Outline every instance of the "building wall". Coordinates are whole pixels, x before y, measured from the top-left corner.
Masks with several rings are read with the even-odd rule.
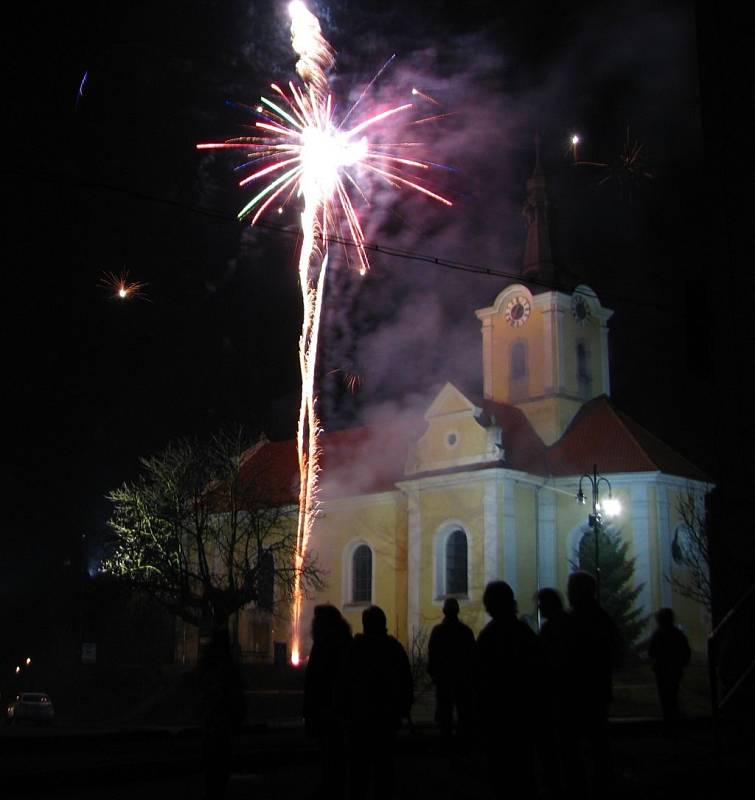
[[[309,631],[314,605],[318,603],[330,603],[341,609],[354,632],[361,632],[361,613],[370,603],[351,603],[351,570],[350,559],[354,549],[361,543],[367,544],[372,552],[372,604],[378,605],[385,611],[390,632],[404,640],[406,628],[406,501],[399,491],[395,491],[322,503],[322,513],[315,526],[310,543],[310,551],[317,556],[318,562],[327,570],[325,590],[306,602],[302,611],[304,652],[308,652],[310,646]]]
[[[328,565],[328,588],[304,609],[305,627],[314,602],[331,602],[342,610],[355,632],[361,631],[361,612],[364,606],[345,603],[343,551],[354,541],[364,541],[374,549],[374,602],[386,611],[390,631],[409,647],[414,629],[429,629],[441,619],[443,598],[437,587],[437,537],[450,527],[460,526],[468,536],[468,597],[459,598],[462,618],[478,633],[486,621],[481,595],[488,580],[505,578],[515,590],[520,613],[535,620],[534,596],[538,588],[553,584],[564,596],[576,544],[586,531],[589,506],[575,503],[578,478],[557,480],[543,486],[542,480],[500,468],[405,481],[399,491],[327,504],[312,544],[323,563]],[[648,616],[648,634],[653,628],[651,615],[669,599],[695,650],[703,650],[710,624],[700,607],[672,592],[663,569],[670,564],[671,537],[679,520],[676,506],[685,484],[654,472],[608,476],[624,511],[613,525],[628,545],[627,556],[636,559],[635,581],[646,585],[638,600]],[[551,520],[555,531],[552,540],[545,538]],[[414,568],[411,564],[413,546],[416,554]],[[682,572],[674,565],[674,575]]]

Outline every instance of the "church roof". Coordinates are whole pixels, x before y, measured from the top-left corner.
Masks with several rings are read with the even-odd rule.
[[[501,428],[504,457],[501,466],[542,476],[547,473],[546,448],[523,412],[515,406],[490,400],[480,400],[475,403],[486,412],[490,423]]]
[[[549,447],[545,446],[522,411],[515,406],[486,400],[473,400],[484,412],[483,424],[501,427],[504,458],[498,462],[487,462],[444,469],[443,473],[503,467],[539,476],[567,477],[581,475],[597,464],[601,473],[655,472],[702,481],[710,480],[700,469],[613,406],[604,394],[582,405],[560,440]],[[418,418],[402,418],[387,424],[358,427],[323,433],[320,439],[321,448],[320,495],[323,500],[394,490],[396,482],[406,478],[404,471],[409,446],[423,431],[424,423]],[[246,465],[248,479],[262,480],[276,502],[298,503],[298,464],[295,440],[263,443]]]
[[[700,469],[637,423],[614,407],[605,395],[600,395],[582,406],[561,438],[547,450],[547,462],[549,475],[562,476],[581,474],[591,469],[593,464],[597,464],[602,473],[658,471],[671,475],[703,481],[710,480]]]
[[[364,426],[323,433],[320,437],[320,497],[324,499],[374,493],[395,489],[395,483],[403,478],[408,444],[424,424],[421,420],[403,418],[387,426]],[[245,472],[250,480],[263,480],[275,502],[298,503],[299,468],[295,439],[280,441],[269,441],[262,445],[245,466]]]

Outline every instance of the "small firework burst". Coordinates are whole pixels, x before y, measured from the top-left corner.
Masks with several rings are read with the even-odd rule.
[[[566,153],[571,155],[574,163],[578,163],[578,146],[581,140],[579,134],[573,133],[569,138],[569,144],[567,148]]]
[[[645,160],[643,150],[644,145],[637,139],[632,138],[628,126],[622,150],[615,159],[609,162],[585,161],[575,161],[575,166],[584,166],[597,168],[605,172],[596,185],[601,186],[613,181],[618,186],[621,196],[627,195],[631,200],[632,190],[646,180],[652,180],[654,176]]]
[[[129,272],[126,270],[119,273],[109,272],[105,272],[100,281],[100,285],[108,290],[111,294],[111,299],[126,301],[132,299],[147,299],[143,290],[147,284],[142,282],[134,281],[129,281]]]
[[[355,373],[344,373],[344,384],[350,393],[354,394],[361,385],[362,384],[362,380],[361,376]]]
[[[618,163],[626,174],[634,179],[651,179],[655,176],[649,170],[643,154],[643,147],[645,146],[636,139],[632,140],[630,136],[630,131],[628,127],[623,150],[619,156]]]
[[[354,394],[361,385],[362,383],[362,377],[358,374],[339,368],[337,368],[330,371],[328,374],[333,375],[337,373],[341,373],[341,378],[344,386],[350,393]]]

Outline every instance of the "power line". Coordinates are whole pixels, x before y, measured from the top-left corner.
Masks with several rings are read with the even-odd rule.
[[[363,247],[367,251],[405,260],[430,264],[453,270],[492,277],[508,279],[549,290],[573,294],[574,290],[570,287],[525,276],[515,271],[507,271],[469,262],[460,261],[416,252],[377,243],[364,243]],[[192,205],[188,203],[157,196],[134,189],[107,183],[79,180],[71,176],[48,174],[44,175],[24,173],[13,170],[2,170],[3,175],[74,187],[82,189],[104,190],[171,207],[238,226],[238,218],[225,213]],[[606,301],[655,309],[662,312],[670,311],[672,306],[609,291],[603,293]],[[278,225],[261,219],[255,226],[290,236],[300,236],[300,230],[296,227]],[[339,244],[345,247],[357,247],[352,240],[337,236],[320,236],[319,240],[327,244]]]

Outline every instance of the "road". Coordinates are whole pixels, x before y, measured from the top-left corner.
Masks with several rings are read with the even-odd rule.
[[[0,759],[5,797],[33,797],[43,800],[67,797],[108,800],[179,797],[183,800],[202,799],[201,740],[196,729],[169,729],[105,731],[3,730],[0,735]],[[614,726],[612,734],[620,785],[613,797],[637,800],[667,800],[671,797],[728,797],[723,786],[735,787],[738,776],[747,777],[754,753],[751,740],[729,739],[729,754],[718,762],[714,756],[709,724],[700,721],[687,726],[675,740],[665,737],[655,723]],[[228,800],[268,798],[306,800],[311,797],[318,775],[317,752],[300,727],[290,725],[277,729],[245,730],[236,740]],[[420,726],[415,734],[403,731],[398,738],[397,776],[402,798],[452,798],[456,800],[486,800],[489,796],[483,780],[485,763],[480,754],[453,758],[440,753],[437,735],[432,726]]]

